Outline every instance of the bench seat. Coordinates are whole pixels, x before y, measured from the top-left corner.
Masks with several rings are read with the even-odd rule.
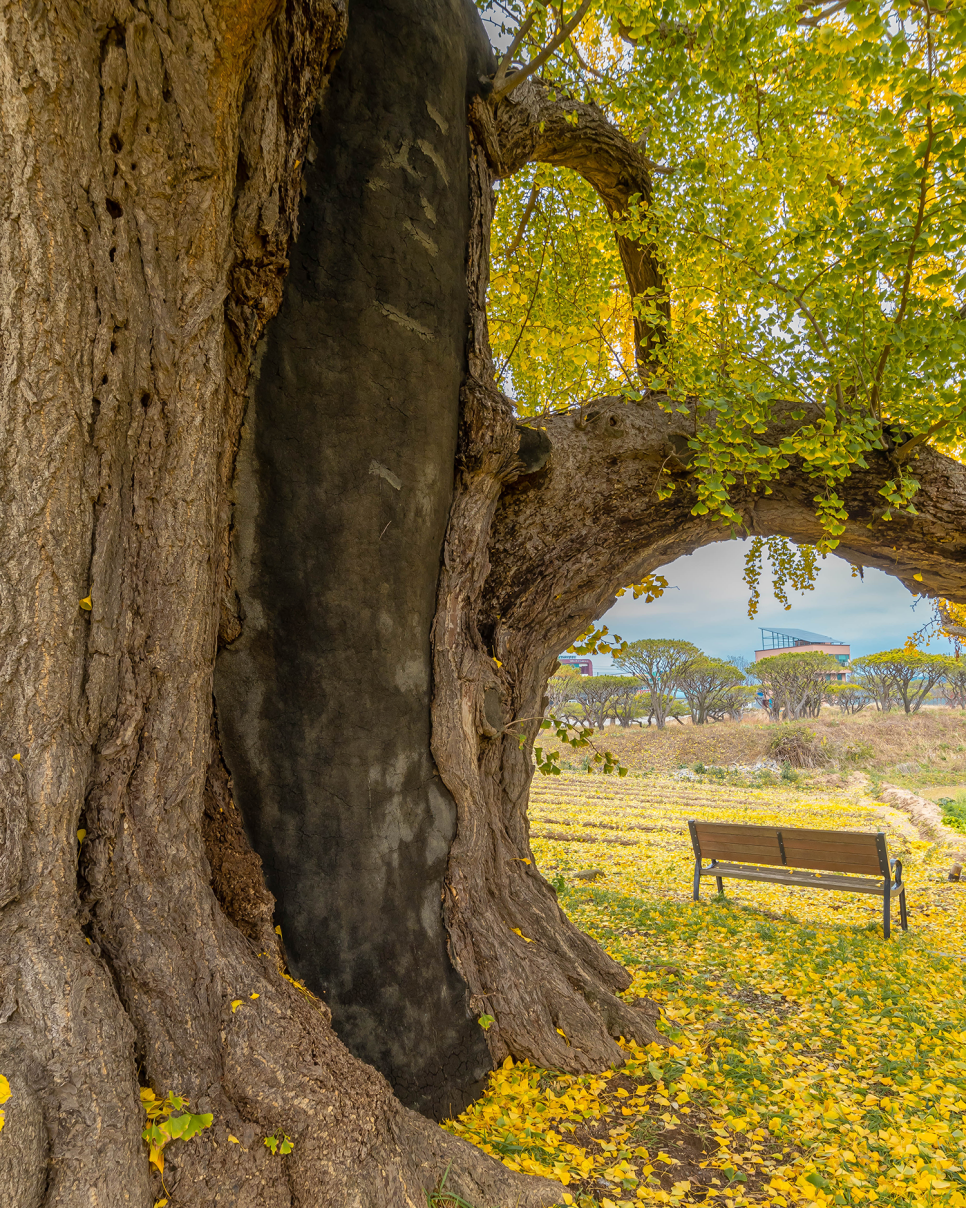
[[[799,870],[781,870],[745,865],[721,863],[717,862],[712,865],[701,868],[701,876],[725,877],[821,889],[846,891],[871,894],[883,896],[883,880],[831,874],[820,874]]]
[[[901,928],[907,930],[907,914],[901,861],[889,858],[884,832],[833,831],[709,822],[690,820],[688,825],[695,857],[693,900],[699,900],[701,879],[714,876],[719,894],[724,892],[723,879],[727,878],[791,886],[869,894],[883,898],[883,937],[890,937],[892,897],[898,898]]]

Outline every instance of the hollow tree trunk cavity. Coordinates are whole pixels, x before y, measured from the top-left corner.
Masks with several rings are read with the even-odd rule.
[[[331,1008],[337,1032],[354,1053],[384,1072],[404,1102],[438,1118],[457,1114],[478,1091],[490,1065],[482,1031],[471,1014],[466,987],[450,961],[440,902],[442,881],[455,828],[455,807],[429,751],[431,676],[430,635],[443,537],[450,506],[468,311],[464,260],[469,226],[466,105],[490,59],[477,15],[461,0],[355,0],[349,41],[313,130],[300,224],[282,309],[269,334],[245,425],[236,490],[234,575],[244,617],[241,635],[219,655],[217,691],[220,724],[238,801],[265,867],[292,968]]]

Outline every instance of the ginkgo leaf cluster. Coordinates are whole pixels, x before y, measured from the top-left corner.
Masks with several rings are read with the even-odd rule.
[[[823,549],[835,549],[847,518],[843,483],[873,450],[926,440],[956,452],[966,437],[966,53],[965,6],[859,0],[827,8],[773,0],[749,5],[730,0],[600,0],[574,37],[544,67],[543,74],[559,92],[598,104],[653,164],[653,194],[620,220],[621,229],[651,247],[664,268],[670,311],[662,348],[646,382],[635,375],[630,303],[608,217],[591,189],[571,172],[542,165],[499,185],[490,307],[493,341],[502,382],[526,415],[579,404],[595,394],[622,393],[634,401],[650,388],[668,409],[698,405],[699,425],[692,441],[696,512],[739,523],[731,498],[735,486],[752,483],[765,492],[794,457],[815,473],[814,507],[824,526]],[[882,489],[884,515],[915,506],[914,459],[905,454]],[[797,428],[776,442],[766,436],[777,399],[800,403]],[[550,8],[535,5],[534,46],[554,26]],[[632,303],[653,324],[663,324],[660,296]]]

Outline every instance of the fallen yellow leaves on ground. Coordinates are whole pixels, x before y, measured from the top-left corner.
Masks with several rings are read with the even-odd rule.
[[[945,882],[948,861],[930,844],[911,838],[906,818],[856,793],[834,797],[812,791],[740,788],[669,780],[564,776],[534,785],[531,810],[534,855],[543,875],[555,882],[567,913],[635,974],[628,996],[647,995],[661,1004],[670,1051],[626,1045],[627,1063],[622,1068],[580,1078],[509,1061],[493,1074],[486,1094],[448,1127],[517,1169],[558,1179],[564,1204],[646,1204],[879,1205],[966,1208],[966,964],[966,887]],[[685,824],[689,817],[736,822],[887,831],[890,852],[905,861],[911,931],[883,941],[879,898],[729,881],[725,895],[691,902],[692,853]],[[590,885],[573,875],[592,868],[600,873]]]

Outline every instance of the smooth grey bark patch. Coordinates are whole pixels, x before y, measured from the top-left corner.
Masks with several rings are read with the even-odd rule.
[[[469,222],[466,88],[484,72],[487,48],[475,10],[464,0],[354,0],[348,40],[311,135],[318,152],[306,171],[299,230],[280,312],[270,328],[237,462],[233,576],[246,620],[241,636],[218,656],[216,693],[224,753],[251,841],[262,858],[293,972],[330,1005],[336,1030],[350,1050],[385,1074],[404,1103],[436,1117],[458,1113],[477,1092],[491,1064],[483,1033],[470,1014],[466,987],[450,960],[441,902],[456,809],[430,755],[431,634],[443,537],[451,502],[468,310],[465,269]],[[433,246],[412,236],[430,222]]]
[[[397,490],[400,490],[402,486],[401,480],[387,467],[372,459],[369,465],[369,474],[384,478],[389,484]]]

